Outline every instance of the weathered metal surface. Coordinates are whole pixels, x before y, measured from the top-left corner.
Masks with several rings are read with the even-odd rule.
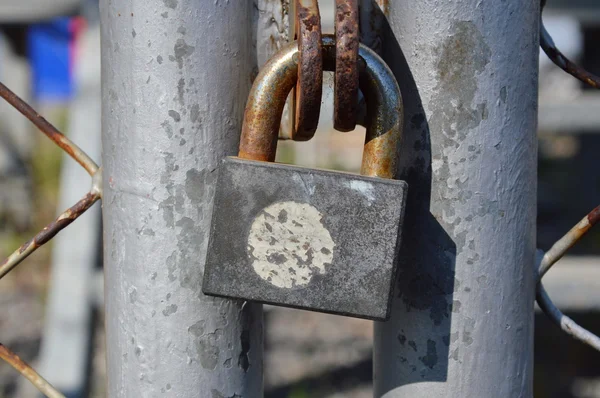
[[[537,141],[536,137],[539,42],[539,1],[508,0],[500,2],[472,0],[454,1],[423,0],[418,2],[388,1],[388,17],[382,27],[382,54],[395,75],[403,94],[405,116],[402,148],[398,160],[398,177],[409,183],[406,213],[392,316],[388,322],[375,324],[374,351],[374,396],[387,398],[490,397],[531,397],[533,392],[533,296],[535,281],[532,270],[535,251]]]
[[[23,376],[29,380],[34,386],[48,398],[65,398],[63,394],[62,394],[53,387],[32,368],[17,355],[2,344],[0,344],[0,358],[8,363]]]
[[[93,190],[85,195],[82,199],[73,206],[64,212],[30,240],[22,245],[0,264],[0,279],[2,278],[19,264],[32,253],[51,239],[59,232],[70,224],[93,205],[93,204],[100,199],[100,192]]]
[[[257,162],[228,157],[220,165],[203,288],[205,294],[229,297],[371,319],[384,320],[388,315],[391,290],[395,272],[395,259],[400,239],[406,184],[401,181],[366,177],[344,173],[303,168],[267,162]]]
[[[296,22],[296,31],[298,47],[298,75],[295,90],[294,122],[291,138],[297,141],[305,141],[311,139],[316,131],[319,119],[321,103],[323,75],[321,22],[317,0],[295,0]]]
[[[336,49],[334,97],[333,122],[334,128],[339,131],[352,131],[356,126],[356,116],[358,99],[359,79],[358,53],[359,49],[359,27],[358,0],[336,0],[335,32],[336,40]]]
[[[296,42],[292,42],[282,49],[263,66],[252,87],[246,105],[238,156],[245,159],[268,161],[274,161],[276,152],[277,141],[281,115],[287,96],[297,80],[297,70],[298,48]],[[264,111],[269,108],[269,112]]]
[[[540,17],[540,45],[548,57],[559,67],[569,74],[581,81],[596,89],[600,88],[600,77],[597,76],[589,72],[568,59],[556,46],[550,35],[544,26],[542,17]],[[542,11],[546,1],[542,1],[542,7]]]
[[[263,20],[270,14],[249,1],[220,1],[174,0],[154,2],[142,1],[127,2],[102,0],[100,4],[102,41],[102,161],[105,178],[103,201],[104,255],[107,355],[107,397],[263,397],[263,326],[262,305],[204,296],[201,290],[215,180],[215,170],[223,156],[237,154],[245,102],[257,70],[252,21],[253,13],[259,13],[264,24],[257,29],[277,29],[276,23]]]
[[[359,66],[361,70],[360,87],[367,100],[369,112],[362,174],[390,179],[395,175],[396,153],[398,146],[402,139],[403,116],[402,99],[398,86],[390,70],[374,51],[361,45],[359,51]],[[282,111],[287,95],[296,82],[297,76],[297,45],[294,41],[280,51],[263,67],[252,88],[246,106],[238,156],[245,159],[268,161],[274,162],[277,142],[277,135]],[[324,68],[330,70],[334,68],[335,52],[335,40],[330,35],[323,35]]]
[[[4,84],[0,83],[0,96],[26,117],[47,136],[76,161],[92,176],[98,168],[95,162],[83,151],[66,137],[55,127],[39,114],[29,105],[8,88]]]
[[[277,52],[295,38],[296,29],[294,25],[295,5],[295,0],[256,0],[254,11],[255,17],[253,22],[252,33],[256,38],[257,67],[256,74],[272,57]],[[293,95],[290,95],[283,112],[280,127],[280,134],[279,139],[286,140],[291,139],[292,131],[295,122],[293,112]]]

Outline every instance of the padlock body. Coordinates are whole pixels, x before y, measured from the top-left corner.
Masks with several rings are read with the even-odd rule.
[[[319,170],[268,162],[251,161],[229,156],[219,166],[203,284],[203,293],[210,295],[256,301],[271,304],[376,320],[386,320],[389,315],[408,184],[402,181],[383,179],[326,170]]]

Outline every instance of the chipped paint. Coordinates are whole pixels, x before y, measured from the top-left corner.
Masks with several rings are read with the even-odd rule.
[[[441,396],[532,396],[530,363],[532,323],[531,300],[532,277],[527,271],[535,243],[535,190],[537,78],[539,4],[513,0],[498,2],[425,0],[421,2],[388,2],[389,16],[382,28],[385,39],[382,52],[398,79],[405,101],[405,146],[400,153],[398,175],[410,185],[393,316],[389,322],[375,325],[374,364],[374,396],[387,398]],[[485,364],[463,372],[471,364],[480,363],[484,354]],[[487,355],[491,350],[504,352],[501,357]],[[415,342],[416,352],[408,344],[409,340]],[[515,48],[519,49],[516,63]]]
[[[116,397],[145,396],[211,397],[213,389],[225,396],[262,396],[261,306],[247,305],[244,310],[241,303],[205,297],[200,290],[214,188],[215,169],[222,155],[232,153],[238,143],[244,106],[251,83],[250,77],[256,69],[256,56],[251,42],[253,3],[164,0],[156,2],[127,3],[127,10],[118,2],[101,2],[103,79],[103,121],[105,126],[103,162],[110,170],[113,186],[108,188],[109,198],[104,209],[106,236],[105,267],[107,282],[107,335],[115,344],[108,348],[107,395]],[[248,371],[236,365],[242,353],[247,357]],[[244,329],[248,331],[248,347],[243,347],[239,337]],[[144,32],[153,32],[151,46],[147,47]],[[135,17],[117,19],[115,11]],[[122,285],[127,287],[126,294],[117,293]],[[137,344],[129,344],[133,334]],[[138,34],[132,41],[132,28]]]
[[[327,266],[331,265],[335,244],[329,232],[321,222],[322,214],[314,207],[308,204],[290,201],[275,203],[262,210],[253,221],[248,238],[248,255],[252,261],[252,267],[261,278],[276,286],[283,288],[291,288],[304,286],[310,283],[313,276],[327,272]]]

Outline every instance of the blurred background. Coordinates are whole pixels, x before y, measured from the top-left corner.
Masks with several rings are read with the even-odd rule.
[[[31,364],[47,379],[71,397],[104,397],[105,378],[100,223],[99,205],[92,209],[0,282],[0,334],[2,342]],[[59,127],[99,163],[100,157],[100,45],[97,0],[21,0],[0,2],[0,79]],[[543,53],[540,57],[538,222],[538,247],[546,249],[600,202],[600,96],[551,64]],[[281,308],[266,307],[265,376],[267,398],[301,397],[371,397],[372,322]],[[0,257],[5,257],[89,189],[89,177],[10,106],[0,101]],[[600,354],[566,336],[536,310],[535,355],[535,397],[600,398]],[[556,304],[571,317],[596,333],[600,332],[600,229],[592,230],[545,278],[546,287]],[[600,75],[600,3],[596,0],[549,0],[544,20],[559,49],[588,70]],[[308,166],[357,171],[360,167],[364,129],[345,134],[331,130],[332,81],[327,78],[320,127],[314,139],[306,143],[280,142],[277,160]],[[8,365],[0,363],[0,397],[37,397],[36,391]],[[321,3],[323,32],[333,32],[333,0]]]

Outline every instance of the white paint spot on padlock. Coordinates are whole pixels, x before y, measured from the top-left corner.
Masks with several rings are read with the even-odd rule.
[[[275,203],[263,209],[253,221],[249,235],[247,250],[252,262],[253,269],[261,278],[278,287],[285,288],[299,287],[309,284],[313,275],[325,273],[325,267],[331,264],[335,245],[329,232],[321,222],[322,214],[314,207],[309,204],[289,201]]]

